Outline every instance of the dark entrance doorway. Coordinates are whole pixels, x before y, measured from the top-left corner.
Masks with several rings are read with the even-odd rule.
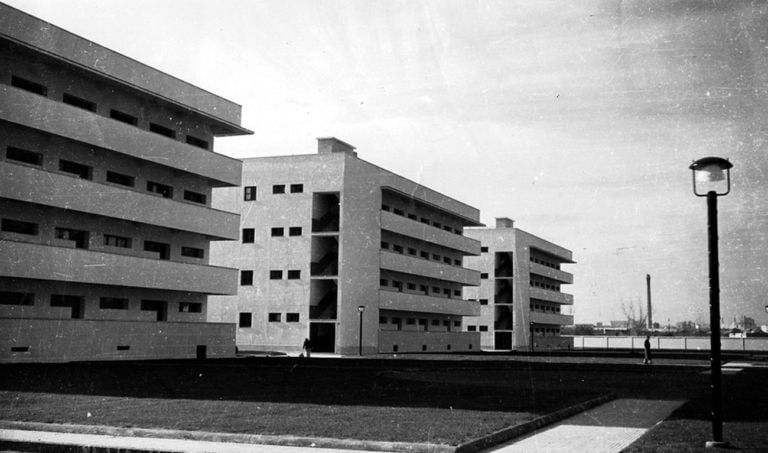
[[[512,332],[495,332],[495,339],[494,350],[512,350]]]
[[[67,307],[71,308],[71,319],[82,319],[84,315],[84,298],[81,296],[68,295],[52,294],[50,300],[50,307]]]
[[[207,346],[205,345],[197,345],[196,348],[196,357],[198,360],[202,360],[206,359],[207,353]]]
[[[310,339],[313,352],[335,353],[335,323],[314,323],[310,323]]]

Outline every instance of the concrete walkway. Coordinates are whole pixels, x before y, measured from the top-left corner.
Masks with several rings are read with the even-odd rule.
[[[583,452],[588,453],[617,453],[635,441],[651,428],[666,418],[685,401],[667,401],[632,399],[618,399],[599,406],[527,436],[487,450],[489,452],[516,453],[537,451],[573,453]]]

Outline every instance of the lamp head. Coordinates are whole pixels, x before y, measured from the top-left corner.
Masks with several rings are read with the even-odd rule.
[[[688,168],[692,170],[693,180],[693,190],[695,195],[700,196],[705,196],[712,191],[718,196],[722,196],[727,195],[730,191],[730,169],[734,166],[726,159],[715,157],[707,157],[694,161]]]
[[[359,305],[358,308],[359,313],[363,313],[366,307],[363,305]]]

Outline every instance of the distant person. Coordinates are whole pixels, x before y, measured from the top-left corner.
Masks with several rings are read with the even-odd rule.
[[[644,364],[651,364],[651,347],[650,336],[646,336],[646,338],[644,342]]]
[[[304,343],[303,341],[302,349],[303,351],[302,356],[307,356],[305,357],[310,358],[311,354],[311,343],[309,339],[310,338],[305,338]]]

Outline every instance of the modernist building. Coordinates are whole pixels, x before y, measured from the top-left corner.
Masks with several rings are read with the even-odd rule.
[[[210,241],[239,239],[239,215],[210,208],[212,188],[240,185],[241,162],[212,152],[214,137],[250,133],[240,126],[240,106],[10,7],[0,3],[0,303],[0,361],[58,361],[65,360],[217,356],[234,354],[234,325],[206,323],[207,295],[236,293],[237,270],[208,265]]]
[[[297,351],[306,337],[310,338],[314,351],[347,354],[378,352],[434,352],[479,350],[479,334],[463,331],[462,318],[479,315],[479,304],[461,299],[463,287],[479,285],[480,273],[463,267],[464,256],[480,254],[480,242],[463,236],[464,226],[480,226],[478,210],[358,158],[352,146],[334,138],[318,139],[318,154],[245,159],[243,165],[243,188],[222,188],[214,191],[214,207],[241,213],[241,243],[216,243],[212,250],[212,263],[241,269],[238,296],[213,297],[209,309],[210,320],[238,323],[237,342],[239,349]]]
[[[573,263],[571,251],[516,228],[513,221],[507,218],[497,218],[495,228],[472,228],[465,230],[465,235],[481,241],[481,256],[466,258],[466,266],[481,272],[481,282],[478,288],[465,288],[464,297],[480,304],[480,317],[466,319],[466,330],[480,332],[482,349],[494,350],[558,348],[568,347],[570,338],[560,337],[560,326],[573,325],[573,316],[567,313],[573,304],[573,296],[560,291],[561,285],[573,283],[573,275],[561,269],[561,265]]]

